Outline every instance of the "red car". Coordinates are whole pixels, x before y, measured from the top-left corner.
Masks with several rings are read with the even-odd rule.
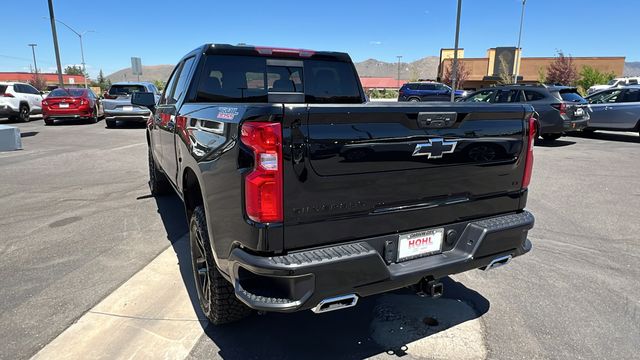
[[[59,88],[52,91],[42,102],[42,108],[43,118],[46,125],[52,125],[55,120],[70,119],[87,120],[95,124],[100,117],[104,115],[103,109],[98,98],[90,89],[76,88]]]

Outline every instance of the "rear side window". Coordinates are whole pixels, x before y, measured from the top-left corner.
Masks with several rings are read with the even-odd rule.
[[[7,88],[7,85],[0,85],[0,95],[2,95],[6,92]]]
[[[463,101],[467,102],[490,102],[492,95],[494,91],[492,90],[484,90],[479,92],[478,92],[470,96]]]
[[[244,56],[214,55],[206,56],[205,64],[199,79],[195,100],[197,102],[267,102],[267,91],[264,85],[265,81],[266,62],[265,58]]]
[[[570,91],[560,91],[559,94],[562,100],[570,102],[578,102],[583,103],[581,102],[586,102],[582,96],[576,91],[572,90]]]
[[[417,90],[418,88],[418,84],[413,83],[411,84],[406,84],[405,87],[410,90]]]
[[[500,103],[519,102],[520,100],[520,90],[512,89],[510,90],[498,90],[497,94],[494,101],[496,103]]]
[[[306,103],[362,103],[362,99],[359,88],[359,80],[353,67],[350,63],[334,61],[314,60],[305,60],[304,64],[305,68],[304,76],[306,99]]]
[[[23,85],[27,93],[29,93],[37,95],[39,94],[39,91],[37,89],[30,85]]]
[[[436,90],[436,86],[433,84],[420,84],[419,86],[419,90]]]
[[[533,101],[541,100],[545,98],[546,97],[542,94],[536,91],[529,90],[525,90],[524,92],[525,100],[526,102]]]
[[[622,102],[640,102],[640,89],[628,89],[624,94],[622,100]]]
[[[134,92],[146,92],[146,90],[144,86],[143,85],[117,84],[116,85],[112,85],[110,89],[109,90],[109,95],[129,95]]]
[[[628,85],[636,85],[638,84],[638,80],[636,79],[629,79],[628,81]]]

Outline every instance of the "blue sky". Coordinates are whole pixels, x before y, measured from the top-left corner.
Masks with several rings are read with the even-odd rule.
[[[84,36],[85,58],[90,75],[95,76],[101,67],[105,75],[130,65],[130,56],[140,56],[144,65],[173,64],[185,53],[204,43],[244,43],[348,52],[356,62],[371,58],[396,62],[396,55],[403,55],[403,61],[412,61],[428,55],[438,55],[440,47],[453,47],[455,23],[456,0],[390,1],[333,1],[276,1],[238,0],[232,1],[190,0],[172,1],[158,0],[102,1],[54,0],[56,17],[80,31],[96,30]],[[638,30],[636,18],[640,11],[640,0],[527,0],[522,44],[524,56],[553,56],[557,48],[574,56],[626,56],[627,61],[640,61],[640,49],[637,38]],[[45,71],[55,71],[55,60],[50,27],[46,0],[3,1],[3,33],[0,48],[0,71],[28,71],[33,58],[28,43],[37,43],[38,66]],[[516,46],[521,0],[463,0],[460,41],[467,57],[483,57],[488,48],[498,46]],[[79,38],[61,24],[57,26],[63,65],[80,64]]]

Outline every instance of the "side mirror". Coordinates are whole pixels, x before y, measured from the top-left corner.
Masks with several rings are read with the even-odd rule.
[[[152,112],[155,111],[156,99],[154,93],[150,92],[134,92],[132,94],[131,101],[132,105],[136,105],[143,106],[149,108]]]

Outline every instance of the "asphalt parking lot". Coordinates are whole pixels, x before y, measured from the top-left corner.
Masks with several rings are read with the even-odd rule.
[[[150,198],[147,183],[147,151],[143,126],[128,126],[108,130],[102,120],[97,124],[67,124],[45,127],[41,119],[28,123],[15,123],[22,131],[23,151],[0,152],[0,286],[3,290],[0,301],[0,359],[30,358],[55,340],[73,336],[73,326],[100,327],[93,323],[83,324],[84,319],[124,297],[130,297],[119,308],[145,303],[148,312],[162,308],[170,314],[145,318],[133,326],[109,348],[131,351],[130,358],[145,358],[140,333],[147,332],[161,338],[147,327],[165,324],[176,332],[186,325],[193,336],[180,342],[160,342],[166,358],[210,359],[215,358],[358,358],[557,359],[638,358],[640,333],[640,167],[640,138],[637,133],[599,133],[564,137],[554,143],[538,142],[528,207],[536,216],[536,227],[529,233],[535,249],[507,266],[490,272],[473,271],[445,279],[445,296],[437,300],[420,298],[405,290],[364,299],[355,308],[321,315],[310,313],[254,315],[245,321],[222,327],[206,326],[194,303],[185,237],[187,226],[178,196]],[[171,283],[157,285],[171,288],[161,295],[131,291],[154,281],[145,270],[170,267],[163,276],[173,277]],[[165,300],[179,291],[190,300],[178,315],[170,313],[176,302]],[[128,317],[111,311],[109,317]]]

